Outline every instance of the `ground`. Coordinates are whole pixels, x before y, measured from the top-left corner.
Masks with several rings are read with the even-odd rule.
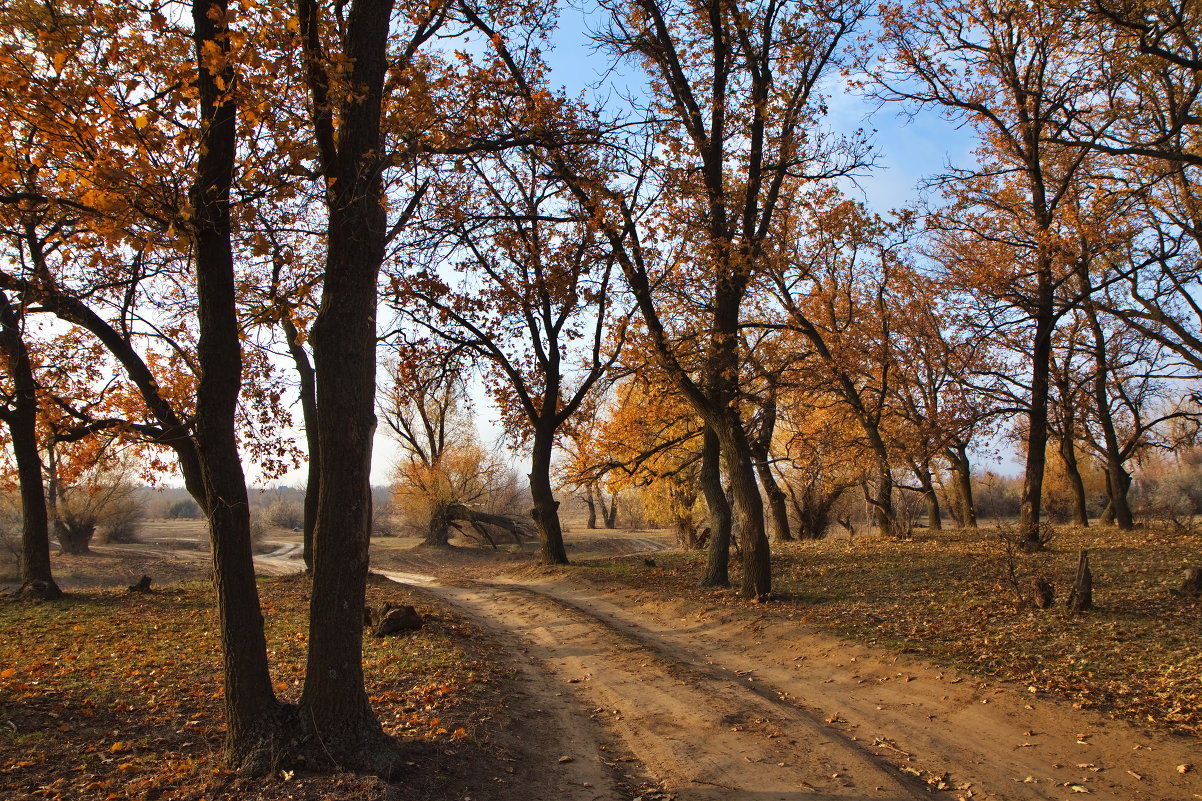
[[[761,605],[694,586],[699,556],[670,552],[664,532],[574,532],[568,536],[574,568],[533,567],[530,553],[413,549],[413,541],[386,539],[373,545],[373,598],[412,602],[432,621],[417,637],[368,642],[366,657],[373,698],[386,728],[413,753],[413,774],[396,785],[346,775],[284,774],[253,782],[222,774],[216,764],[218,678],[201,633],[182,625],[207,607],[204,585],[175,585],[149,597],[78,591],[66,605],[4,604],[0,652],[14,664],[0,673],[0,797],[130,798],[631,799],[1052,799],[1081,797],[1169,801],[1202,798],[1197,735],[1202,732],[1197,603],[1171,593],[1180,565],[1202,562],[1196,534],[1158,532],[1134,538],[1106,529],[1063,533],[1048,555],[1008,556],[993,533],[930,533],[906,542],[858,539],[778,547],[777,598]],[[143,573],[172,580],[204,576],[203,536],[179,526],[148,530],[144,543],[88,557],[54,557],[63,585],[129,584]],[[282,697],[295,695],[303,650],[304,578],[292,575],[263,583],[275,665],[292,666],[278,677]],[[1090,547],[1100,609],[1084,615],[1029,610],[1016,603],[1031,575],[1047,575],[1062,593],[1082,547]],[[276,575],[295,570],[295,536],[273,531],[260,568]],[[141,629],[106,629],[112,619],[140,621]],[[139,648],[161,661],[135,668]],[[163,641],[174,642],[182,658],[164,657]],[[95,643],[71,632],[101,630]]]

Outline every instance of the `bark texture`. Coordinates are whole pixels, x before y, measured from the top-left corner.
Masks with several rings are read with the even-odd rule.
[[[7,295],[0,291],[0,346],[12,386],[12,402],[0,414],[10,431],[10,445],[17,468],[22,516],[22,528],[20,566],[21,594],[42,600],[56,600],[64,595],[53,577],[50,559],[49,530],[45,491],[37,442],[37,390],[27,349],[23,336],[22,317]]]
[[[236,152],[236,103],[233,93],[236,77],[228,59],[212,72],[210,50],[215,47],[228,54],[227,0],[197,0],[192,6],[202,126],[202,137],[196,179],[191,191],[199,331],[197,358],[200,368],[195,417],[195,470],[181,462],[189,488],[204,506],[208,519],[223,650],[227,727],[226,758],[235,769],[262,774],[277,764],[291,736],[286,727],[287,712],[276,700],[270,679],[262,617],[254,574],[246,484],[237,443],[235,415],[241,383],[242,364],[231,241],[230,196]]]
[[[357,0],[348,7],[341,42],[350,67],[345,79],[358,90],[340,104],[337,119],[332,112],[321,46],[321,23],[317,3],[303,0],[298,5],[313,104],[316,141],[327,183],[328,228],[326,272],[319,312],[312,330],[321,475],[313,543],[313,584],[310,609],[310,645],[300,713],[314,740],[313,755],[325,756],[341,767],[393,777],[402,764],[372,711],[365,691],[361,659],[362,629],[372,511],[370,468],[375,425],[377,282],[387,235],[382,172],[384,165],[380,127],[389,28],[393,3],[389,0]]]

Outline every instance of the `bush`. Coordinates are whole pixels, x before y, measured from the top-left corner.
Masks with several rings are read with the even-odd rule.
[[[183,499],[171,503],[167,510],[166,515],[166,519],[196,519],[202,517],[201,511],[197,503],[191,499]]]
[[[269,526],[291,530],[302,528],[304,519],[303,504],[299,502],[287,500],[281,497],[272,502],[263,515],[263,521]]]
[[[112,543],[128,543],[137,541],[141,523],[144,517],[144,509],[141,503],[133,494],[120,497],[115,497],[103,511],[100,522],[102,526],[102,541]]]
[[[1202,449],[1195,448],[1186,451],[1175,458],[1163,458],[1148,461],[1136,475],[1132,495],[1134,505],[1141,516],[1171,521],[1183,526],[1191,526],[1195,516],[1202,515]]]

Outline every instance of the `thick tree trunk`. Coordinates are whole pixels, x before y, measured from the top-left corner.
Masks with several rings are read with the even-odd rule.
[[[709,540],[707,550],[707,561],[700,580],[701,587],[729,587],[729,560],[732,526],[731,510],[722,486],[720,445],[716,434],[708,427],[704,430],[702,460],[699,479],[703,495],[706,501],[709,531]]]
[[[947,450],[947,454],[955,479],[957,491],[957,499],[960,510],[962,527],[974,529],[978,527],[972,483],[971,467],[967,452],[967,446],[961,443]]]
[[[743,598],[766,598],[772,590],[770,548],[765,529],[764,507],[756,479],[751,451],[741,422],[735,409],[728,409],[724,426],[717,432],[720,440],[733,497],[733,523],[740,539],[741,570],[740,593]]]
[[[528,477],[533,504],[532,515],[535,521],[540,542],[540,560],[542,564],[569,564],[563,540],[561,524],[558,514],[559,503],[555,498],[551,483],[550,472],[554,441],[554,428],[544,426],[535,431],[532,453],[531,471]]]
[[[208,519],[223,650],[227,727],[226,758],[235,769],[262,774],[277,763],[286,744],[285,713],[275,697],[269,674],[263,623],[254,574],[247,492],[237,443],[235,417],[241,379],[241,341],[237,315],[232,252],[229,195],[233,177],[236,127],[235,74],[228,61],[211,71],[211,48],[229,54],[226,0],[197,0],[192,7],[202,126],[196,180],[191,190],[199,333],[197,354],[200,370],[195,418],[195,438],[200,476],[181,463],[194,495],[200,492]]]
[[[421,543],[423,547],[449,548],[451,517],[448,505],[439,502],[427,525],[427,532]]]
[[[315,101],[317,137],[327,181],[328,226],[326,274],[312,344],[317,384],[319,446],[321,474],[313,553],[313,583],[310,608],[310,642],[301,713],[315,740],[314,755],[325,755],[343,767],[393,776],[403,765],[372,711],[365,691],[362,666],[362,628],[372,512],[370,469],[375,428],[377,279],[385,253],[387,225],[382,174],[381,108],[392,0],[354,0],[346,17],[343,43],[349,71],[345,78],[357,91],[341,103],[336,121],[321,103],[327,88],[315,71],[322,70],[314,43],[319,36],[318,8],[312,3],[299,4]]]
[[[85,520],[65,520],[60,517],[55,519],[54,524],[55,534],[62,552],[73,555],[90,555],[90,542],[94,535],[96,526],[93,522]]]
[[[20,572],[22,595],[43,600],[56,600],[64,595],[53,577],[50,559],[49,530],[45,491],[37,442],[37,407],[36,386],[28,353],[22,333],[21,317],[5,293],[0,292],[0,342],[12,386],[12,406],[4,415],[10,434],[10,445],[17,468],[22,517]]]
[[[1027,548],[1041,548],[1040,529],[1043,487],[1046,464],[1052,335],[1055,324],[1052,292],[1043,276],[1050,271],[1049,267],[1041,270],[1041,285],[1034,340],[1032,344],[1030,407],[1028,411],[1027,451],[1020,513],[1020,531]]]
[[[893,501],[893,494],[894,482],[891,469],[886,462],[878,464],[877,479],[875,490],[867,496],[879,533],[883,536],[897,536],[902,533],[898,529]]]

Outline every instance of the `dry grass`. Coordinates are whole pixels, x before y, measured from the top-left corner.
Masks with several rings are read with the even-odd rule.
[[[760,608],[769,614],[801,613],[805,620],[854,640],[923,655],[973,673],[1009,680],[1085,707],[1098,708],[1153,727],[1202,736],[1202,652],[1197,643],[1202,602],[1175,596],[1185,566],[1202,564],[1202,535],[1161,530],[1124,533],[1109,527],[1058,530],[1048,552],[1007,557],[997,530],[926,532],[909,541],[862,538],[788,544],[774,547],[775,587],[781,601]],[[714,593],[693,586],[705,558],[702,554],[657,554],[652,568],[639,557],[608,560],[579,574],[713,600]],[[1097,610],[1074,615],[1063,608],[1081,549],[1089,549]],[[1024,596],[1031,578],[1041,574],[1055,586],[1057,606],[1043,612],[1017,599],[1011,569]],[[731,605],[748,605],[727,592],[717,594]]]

